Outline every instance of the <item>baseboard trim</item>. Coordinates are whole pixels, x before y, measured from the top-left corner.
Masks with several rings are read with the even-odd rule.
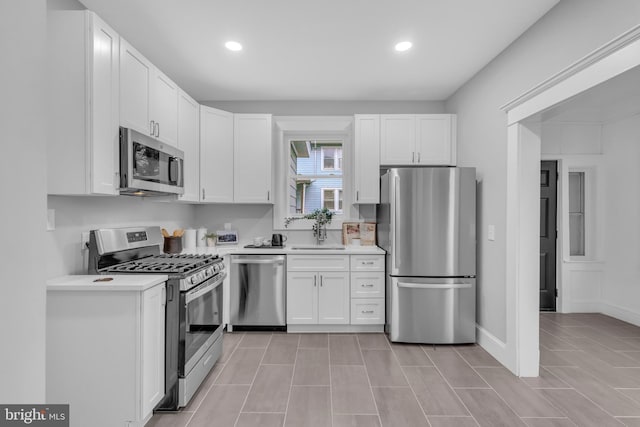
[[[598,301],[586,300],[576,300],[572,301],[568,301],[566,305],[567,309],[564,313],[601,313],[603,310],[603,303]]]
[[[515,373],[515,366],[510,366],[511,359],[508,355],[507,344],[499,339],[479,325],[476,325],[478,344],[490,354],[499,362],[510,370]]]
[[[640,327],[640,313],[629,309],[608,303],[603,302],[599,305],[601,305],[601,313],[615,318],[635,325]]]

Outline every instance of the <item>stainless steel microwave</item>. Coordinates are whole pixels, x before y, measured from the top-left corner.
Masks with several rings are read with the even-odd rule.
[[[179,195],[184,193],[184,184],[183,173],[184,155],[183,151],[129,128],[120,127],[120,194],[140,196]]]

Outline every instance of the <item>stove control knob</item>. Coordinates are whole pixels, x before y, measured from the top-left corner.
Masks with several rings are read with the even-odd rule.
[[[207,268],[206,273],[208,277],[209,275],[209,277],[214,275],[215,273],[215,269],[214,267],[211,267]]]
[[[196,277],[194,276],[192,276],[188,279],[191,284],[195,284],[196,282]]]

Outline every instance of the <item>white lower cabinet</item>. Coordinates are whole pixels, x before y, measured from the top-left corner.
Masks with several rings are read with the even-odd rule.
[[[165,351],[165,282],[142,291],[124,290],[71,290],[49,291],[47,295],[47,347],[46,364],[47,378],[46,401],[71,404],[71,426],[111,427],[116,426],[142,427],[151,418],[153,409],[164,395]]]
[[[289,255],[287,259],[287,325],[296,329],[296,325],[331,325],[346,327],[350,325],[383,325],[385,320],[384,255]]]

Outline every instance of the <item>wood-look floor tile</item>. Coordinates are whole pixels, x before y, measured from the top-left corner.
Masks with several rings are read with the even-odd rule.
[[[389,350],[390,346],[385,334],[381,333],[368,333],[366,334],[357,334],[358,341],[362,349],[385,349]]]
[[[563,381],[558,378],[554,375],[546,368],[540,366],[539,371],[539,377],[521,377],[522,381],[532,388],[570,388],[570,386]]]
[[[525,418],[522,420],[526,423],[528,427],[576,427],[576,424],[567,418]]]
[[[429,416],[428,419],[432,427],[477,427],[479,426],[473,417],[469,416],[465,417],[437,417]]]
[[[285,412],[289,396],[292,374],[293,376],[293,365],[261,365],[259,368],[242,411],[247,412]]]
[[[541,346],[542,345],[550,350],[576,350],[576,347],[570,344],[565,340],[550,334],[546,332],[541,330],[539,333],[539,338]]]
[[[584,326],[584,322],[578,320],[575,316],[558,313],[541,313],[540,317],[546,320],[551,321],[559,325],[566,326]]]
[[[378,415],[365,415],[339,414],[333,416],[333,427],[380,427],[380,423]]]
[[[238,348],[260,348],[267,347],[272,337],[272,333],[268,332],[246,332],[238,344]]]
[[[440,374],[435,367],[403,367],[406,376],[424,412],[428,416],[443,416],[445,415],[454,416],[470,415],[457,395]]]
[[[636,403],[640,403],[640,388],[631,388],[627,389],[617,389],[618,392],[630,398],[636,402]]]
[[[468,364],[453,348],[441,347],[436,347],[435,351],[432,347],[423,347],[425,351],[438,369],[452,387],[488,387],[488,385]]]
[[[284,422],[285,414],[283,413],[241,413],[234,427],[282,427]]]
[[[605,410],[610,414],[616,416],[640,416],[640,406],[631,399],[619,393],[614,389],[598,380],[580,368],[566,367],[557,367],[553,368],[549,368],[552,373]]]
[[[331,390],[333,410],[333,414],[377,414],[376,408],[366,371],[363,366],[347,365],[331,366]]]
[[[406,386],[408,385],[403,372],[392,351],[388,350],[362,350],[362,353],[369,378],[372,387],[383,386]]]
[[[189,423],[188,427],[226,427],[233,426],[240,412],[242,406],[249,390],[249,386],[245,385],[214,385],[207,395]]]
[[[195,411],[199,406],[211,387],[215,382],[215,381],[226,365],[221,363],[216,363],[210,373],[207,375],[198,389],[187,405],[182,410],[189,411]]]
[[[634,417],[632,418],[618,418],[618,420],[628,427],[640,427],[640,418]]]
[[[330,362],[331,365],[363,365],[364,363],[361,356],[359,345],[357,341],[357,337],[354,335],[330,335],[329,338]]]
[[[640,361],[634,359],[623,352],[619,351],[615,351],[603,346],[591,338],[576,338],[570,337],[565,340],[579,349],[585,351],[591,355],[605,362],[614,367],[640,367]]]
[[[328,340],[329,334],[314,334],[310,333],[308,334],[301,334],[299,344],[299,348],[328,348]]]
[[[596,341],[600,344],[612,350],[626,351],[639,350],[638,344],[636,344],[628,340],[616,337],[615,335],[594,329],[592,332],[586,334],[587,337],[592,339]]]
[[[330,385],[329,360],[329,353],[328,348],[316,349],[306,349],[298,348],[293,381],[293,385]]]
[[[421,409],[410,387],[373,387],[373,393],[383,427],[406,427],[429,426],[428,422]]]
[[[457,393],[478,423],[483,427],[504,427],[525,426],[524,422],[515,413],[498,395],[494,390],[488,389],[455,389]]]
[[[545,367],[552,366],[574,366],[576,365],[564,357],[572,352],[558,351],[552,351],[545,348],[541,346],[539,350],[540,350],[540,365]]]
[[[392,343],[391,347],[398,361],[401,366],[433,366],[432,362],[428,357],[420,345],[416,344],[408,344]]]
[[[284,334],[273,334],[265,353],[261,363],[264,364],[293,364],[296,359],[296,355],[298,346],[299,336],[295,334],[290,335]]]
[[[153,414],[153,416],[145,426],[146,427],[185,427],[194,413],[192,412],[178,412],[174,413],[168,412],[161,412]]]
[[[571,362],[571,364],[581,368],[604,383],[616,388],[635,388],[640,387],[640,369],[636,368],[613,368],[595,357],[584,351],[564,352],[563,357]]]
[[[531,388],[505,368],[476,368],[477,371],[483,378],[498,394],[510,407],[519,417],[561,417],[564,415],[557,409],[542,395],[538,391]]]
[[[330,395],[330,388],[323,386],[293,386],[291,392],[284,426],[297,427],[332,427]]]
[[[465,360],[470,366],[475,367],[491,367],[502,366],[498,361],[485,350],[477,344],[461,346],[456,346],[455,349]]]
[[[541,389],[540,392],[544,395],[566,414],[577,426],[584,427],[598,427],[619,426],[624,425],[573,389]]]
[[[237,348],[234,352],[232,358],[227,362],[215,381],[216,384],[251,384],[256,373],[265,350],[264,348]]]
[[[223,333],[223,348],[222,353],[217,363],[226,363],[226,362],[236,348],[239,343],[243,337],[244,333]]]

